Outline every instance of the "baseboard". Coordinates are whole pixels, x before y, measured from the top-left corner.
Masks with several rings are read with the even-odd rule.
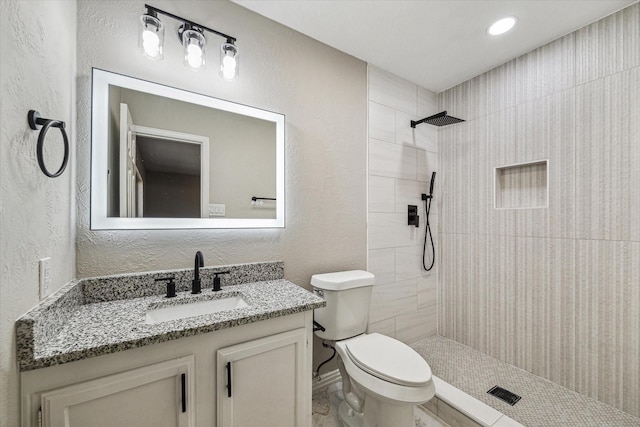
[[[338,369],[334,369],[336,370],[331,371],[321,374],[319,380],[314,379],[312,389],[314,393],[318,391],[326,388],[342,380],[341,379],[340,373]]]

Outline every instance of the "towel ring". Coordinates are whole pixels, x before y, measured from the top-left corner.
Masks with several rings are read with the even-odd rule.
[[[36,130],[42,126],[38,139],[37,146],[37,158],[39,166],[43,173],[47,176],[53,178],[60,176],[64,171],[68,163],[69,153],[69,144],[67,134],[65,130],[65,122],[57,120],[41,118],[39,112],[35,110],[30,110],[28,114],[28,122],[31,129]],[[45,164],[43,154],[44,143],[48,130],[52,127],[60,128],[64,144],[64,154],[62,164],[56,173],[50,173]]]

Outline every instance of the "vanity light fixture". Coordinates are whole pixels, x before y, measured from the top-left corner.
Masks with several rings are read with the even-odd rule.
[[[509,16],[501,19],[495,22],[489,27],[487,31],[490,35],[494,35],[494,36],[502,34],[512,29],[517,22],[517,18],[513,16]]]
[[[182,24],[178,29],[178,37],[184,49],[184,65],[190,69],[196,71],[204,70],[206,66],[206,57],[205,52],[207,41],[204,32],[210,32],[227,40],[220,46],[220,76],[227,80],[234,80],[239,75],[238,58],[238,51],[235,38],[223,33],[146,4],[147,12],[140,17],[139,46],[140,52],[146,57],[153,60],[163,59],[164,25],[158,18],[158,13],[182,22]]]

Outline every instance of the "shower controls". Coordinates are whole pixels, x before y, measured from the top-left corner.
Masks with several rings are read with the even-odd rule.
[[[408,205],[408,225],[412,225],[416,227],[419,227],[419,220],[418,209],[417,205]]]
[[[433,198],[433,191],[435,179],[436,172],[433,172],[432,174],[429,192],[429,194],[423,193],[421,195],[421,199],[422,201],[426,201]]]

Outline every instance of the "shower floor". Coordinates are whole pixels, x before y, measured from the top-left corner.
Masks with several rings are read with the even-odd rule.
[[[531,427],[640,427],[640,419],[617,409],[554,383],[449,339],[436,335],[417,342],[411,346],[428,361],[434,375],[524,425]],[[523,397],[514,407],[488,394],[487,390],[496,385],[505,388]]]

